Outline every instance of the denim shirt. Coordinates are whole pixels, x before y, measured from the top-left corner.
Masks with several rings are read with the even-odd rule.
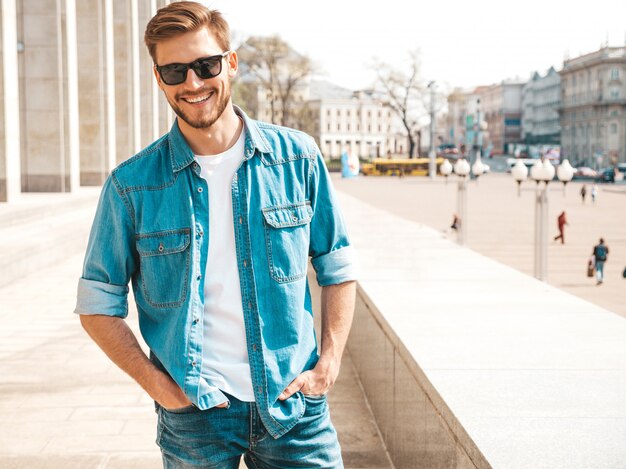
[[[323,159],[313,139],[302,132],[251,120],[240,109],[234,108],[244,122],[245,140],[244,158],[231,183],[236,250],[249,361],[257,407],[268,432],[276,439],[294,426],[303,414],[306,401],[300,391],[284,402],[277,397],[298,374],[314,367],[318,359],[311,300],[306,276],[309,256],[321,286],[355,280],[354,256]],[[88,244],[82,276],[79,281],[76,313],[106,315],[125,318],[128,312],[128,283],[132,282],[141,333],[152,353],[195,405],[204,410],[226,400],[221,390],[210,390],[209,385],[200,375],[203,355],[204,274],[207,264],[209,221],[207,185],[176,121],[170,132],[116,168],[104,184]]]

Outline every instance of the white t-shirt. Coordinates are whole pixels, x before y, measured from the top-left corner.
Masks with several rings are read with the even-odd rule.
[[[201,168],[201,176],[208,182],[209,219],[208,242],[208,255],[204,286],[205,301],[203,326],[204,336],[202,367],[201,375],[211,385],[234,396],[239,400],[251,402],[255,400],[253,391],[249,361],[247,351],[240,282],[235,246],[231,184],[234,176],[243,159],[244,151],[244,130],[236,142],[230,149],[220,154],[194,157]]]

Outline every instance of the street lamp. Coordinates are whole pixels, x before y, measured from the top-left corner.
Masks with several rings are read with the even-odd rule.
[[[521,183],[527,180],[528,174],[528,169],[524,163],[519,159],[511,170],[511,174],[516,181],[518,185],[518,197],[521,197]]]
[[[449,174],[450,175],[454,169],[448,159],[444,159],[444,161],[440,166],[440,173],[444,176],[446,181],[447,186]]]
[[[547,281],[548,212],[548,186],[555,176],[555,168],[546,157],[547,159],[537,160],[530,170],[530,179],[536,182],[535,201],[535,255],[534,276],[540,280]],[[511,171],[513,178],[518,182],[518,197],[521,193],[521,183],[527,178],[527,169],[520,160]],[[568,161],[564,160],[559,170],[558,178],[564,185],[571,181],[574,171]]]

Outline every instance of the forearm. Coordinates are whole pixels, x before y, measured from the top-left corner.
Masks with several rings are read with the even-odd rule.
[[[175,406],[183,399],[181,389],[175,384],[171,378],[157,368],[149,359],[141,348],[135,336],[124,320],[120,318],[101,315],[80,315],[81,323],[89,335],[113,362],[136,381],[152,398],[166,407]]]
[[[338,369],[341,362],[341,358],[347,341],[354,313],[356,288],[356,282],[352,281],[336,285],[330,285],[322,288],[321,306],[322,312],[322,329],[321,350],[319,364],[322,366],[327,366]]]

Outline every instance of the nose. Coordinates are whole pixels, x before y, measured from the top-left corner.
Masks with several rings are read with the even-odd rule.
[[[197,89],[202,87],[203,85],[204,87],[204,80],[203,80],[196,74],[194,70],[190,68],[187,72],[187,76],[185,81],[184,84],[193,89]]]

